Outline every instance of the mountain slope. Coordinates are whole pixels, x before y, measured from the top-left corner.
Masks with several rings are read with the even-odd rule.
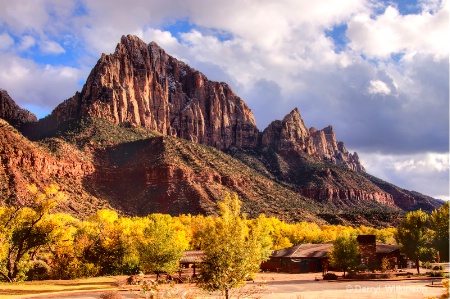
[[[97,198],[85,190],[83,186],[83,179],[94,171],[91,157],[87,154],[60,139],[54,138],[45,140],[40,143],[31,142],[5,121],[0,118],[0,205],[6,204],[13,205],[27,205],[29,198],[28,186],[34,184],[41,189],[52,184],[57,184],[61,189],[70,196],[71,200],[61,204],[61,210],[78,215],[85,215],[101,208],[110,208],[108,201]]]
[[[6,106],[9,110],[3,117],[21,131],[24,136],[2,120],[0,177],[2,181],[1,201],[8,204],[24,204],[27,196],[26,185],[35,182],[40,188],[55,182],[74,199],[61,209],[85,216],[102,207],[111,207],[126,214],[137,215],[159,212],[174,214],[191,213],[214,214],[216,201],[227,192],[236,192],[243,202],[243,209],[252,217],[262,213],[288,221],[304,220],[325,223],[359,224],[385,226],[397,223],[405,212],[419,207],[429,212],[443,203],[418,193],[405,190],[366,174],[357,154],[348,152],[343,142],[338,142],[331,126],[318,130],[313,128],[307,129],[296,107],[281,120],[275,120],[262,133],[257,130],[250,108],[224,83],[209,81],[204,75],[167,54],[154,43],[146,44],[134,36],[124,36],[113,54],[102,56],[88,78],[83,90],[61,104],[47,117],[36,122],[33,118],[17,121],[23,111],[9,97]]]

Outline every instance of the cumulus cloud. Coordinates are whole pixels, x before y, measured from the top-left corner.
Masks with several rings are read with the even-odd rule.
[[[448,180],[449,182],[449,155],[440,153],[432,153],[434,152],[403,155],[386,155],[370,152],[362,152],[362,163],[369,169],[371,174],[390,182],[394,182],[400,187],[409,190],[414,190],[433,197],[446,200],[450,200]]]
[[[37,117],[43,117],[64,100],[72,96],[79,88],[77,82],[81,77],[81,71],[74,68],[62,66],[40,65],[28,59],[23,59],[9,55],[0,55],[0,64],[2,67],[0,70],[0,81],[3,89],[7,90],[13,99],[14,99],[23,107],[29,109],[38,114],[43,113]],[[36,112],[33,108],[40,108]]]
[[[448,57],[450,42],[448,38],[449,34],[448,20],[449,22],[449,1],[443,1],[439,10],[433,13],[428,10],[424,10],[421,14],[413,15],[401,15],[396,8],[392,6],[388,6],[383,14],[371,19],[370,14],[361,14],[352,19],[348,24],[347,34],[351,41],[350,46],[354,49],[362,52],[369,57],[380,58],[388,58],[394,53],[416,53],[431,54],[437,59]]]
[[[24,51],[32,47],[36,44],[36,42],[35,38],[29,35],[25,35],[21,37],[21,39],[20,43],[18,47],[19,51]]]
[[[3,33],[1,34],[0,35],[0,50],[5,50],[11,47],[14,43],[14,41],[12,37],[7,33]]]
[[[42,41],[44,42],[40,43],[40,48],[43,53],[48,54],[58,54],[65,53],[65,51],[63,47],[56,42],[52,41]]]
[[[367,89],[368,93],[373,94],[389,95],[391,92],[390,88],[388,86],[385,82],[378,80],[372,80],[369,82],[369,86]]]

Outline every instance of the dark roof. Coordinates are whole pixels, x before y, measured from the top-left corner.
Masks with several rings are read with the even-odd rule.
[[[270,257],[279,258],[321,258],[327,256],[328,252],[332,245],[332,243],[327,243],[323,244],[302,244],[288,248],[275,251]]]
[[[380,243],[376,243],[376,253],[391,253],[397,250],[399,250],[399,246],[397,245],[391,245]]]
[[[204,260],[202,259],[204,254],[203,251],[185,251],[183,254],[183,255],[180,260],[180,263],[189,263],[193,264],[196,263],[200,263]]]

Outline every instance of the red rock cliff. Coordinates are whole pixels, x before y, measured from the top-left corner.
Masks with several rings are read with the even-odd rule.
[[[20,123],[37,122],[37,118],[34,114],[29,111],[25,109],[20,108],[9,95],[6,90],[0,89],[0,118],[4,119],[9,123],[16,127],[20,125]]]
[[[273,122],[266,128],[262,134],[261,142],[263,147],[271,147],[277,150],[291,150],[300,151],[315,156],[320,159],[338,165],[360,172],[365,172],[365,168],[361,165],[357,153],[352,154],[347,151],[343,142],[336,141],[336,137],[332,126],[328,126],[322,130],[316,130],[315,128],[307,129],[297,108],[293,109],[282,121],[277,120]]]
[[[163,134],[179,137],[221,149],[233,146],[244,147],[253,147],[257,145],[259,132],[256,126],[253,114],[247,106],[231,89],[227,84],[208,80],[205,75],[191,68],[184,63],[168,55],[155,43],[146,44],[135,36],[123,36],[114,53],[109,55],[103,54],[89,76],[83,90],[57,107],[47,121],[57,124],[80,116],[92,116],[107,119],[117,124],[125,123],[157,131]]]

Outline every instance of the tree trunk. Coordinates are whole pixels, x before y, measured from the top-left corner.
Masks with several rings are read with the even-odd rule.
[[[4,274],[5,273],[0,272],[0,275],[6,279],[4,280],[8,280],[6,281],[11,283],[12,282],[13,282],[8,275]]]
[[[416,259],[416,265],[417,273],[420,274],[419,263],[419,259]]]
[[[225,291],[225,298],[228,299],[229,299],[229,291],[227,288]]]

